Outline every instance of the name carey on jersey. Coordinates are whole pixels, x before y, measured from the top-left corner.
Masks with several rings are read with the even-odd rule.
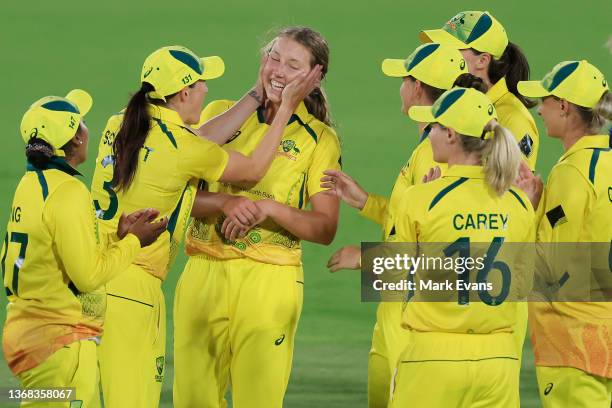
[[[455,230],[506,230],[508,226],[509,215],[501,213],[456,213],[452,218],[452,225]]]

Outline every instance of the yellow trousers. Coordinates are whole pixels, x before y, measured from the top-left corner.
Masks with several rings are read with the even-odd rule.
[[[485,334],[419,333],[413,332],[408,346],[401,355],[396,376],[393,382],[390,408],[448,408],[512,408],[519,407],[519,385],[518,381],[520,368],[513,334],[507,333]]]
[[[21,382],[22,388],[44,389],[62,387],[75,388],[75,393],[72,397],[73,402],[22,402],[20,407],[37,408],[100,408],[99,380],[97,360],[96,343],[91,340],[83,340],[74,342],[58,350],[42,363],[36,367],[19,374],[18,377]]]
[[[377,309],[377,318],[373,332],[371,349],[369,353],[368,370],[368,408],[384,408],[388,407],[391,381],[397,367],[398,358],[409,344],[409,332],[401,327],[402,315],[402,302],[380,302]],[[518,356],[518,364],[520,368],[522,352],[527,328],[527,302],[522,302],[519,306],[518,321],[514,328],[514,335]],[[520,370],[514,371],[517,377],[515,382],[519,383]]]
[[[567,407],[578,408],[610,408],[612,405],[612,379],[595,376],[578,369],[569,367],[543,367],[537,366],[536,371],[540,398],[543,408],[563,408]]]
[[[122,274],[107,285],[107,306],[104,330],[99,349],[99,360],[102,386],[105,408],[154,408],[158,406],[165,372],[165,344],[166,322],[165,303],[160,280],[136,266],[132,265]]]
[[[389,402],[391,379],[394,374],[400,355],[408,344],[410,332],[401,327],[402,312],[403,306],[402,302],[380,302],[377,309],[377,318],[373,332],[372,341],[368,362],[368,408],[386,408]]]
[[[201,256],[190,258],[177,285],[174,308],[174,408],[191,408],[226,407],[225,394],[231,378],[233,408],[281,408],[291,369],[295,334],[302,306],[303,292],[303,273],[301,267],[264,264],[247,259],[221,260]]]

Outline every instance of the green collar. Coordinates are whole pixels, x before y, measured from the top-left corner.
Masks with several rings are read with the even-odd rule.
[[[29,162],[27,164],[27,171],[39,171],[43,170],[56,169],[68,174],[72,176],[82,176],[82,174],[68,164],[64,158],[57,156],[53,156],[50,160],[44,167],[40,168]]]

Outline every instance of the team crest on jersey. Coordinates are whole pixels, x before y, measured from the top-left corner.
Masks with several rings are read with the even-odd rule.
[[[163,373],[164,373],[165,364],[165,360],[164,356],[161,356],[156,358],[156,367],[157,373],[155,376],[155,381],[160,382],[162,382],[164,377]]]
[[[529,134],[525,134],[519,143],[519,147],[521,151],[526,157],[530,156],[533,150],[533,140]]]
[[[291,140],[287,139],[289,140],[283,140],[280,145],[279,154],[284,156],[290,159],[295,161],[297,157],[300,153],[300,149],[296,146],[295,140]]]

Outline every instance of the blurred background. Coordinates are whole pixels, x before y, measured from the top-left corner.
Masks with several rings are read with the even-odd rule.
[[[274,36],[276,30],[288,25],[307,25],[323,33],[331,47],[331,66],[324,84],[342,143],[344,169],[371,192],[388,195],[399,171],[418,141],[417,126],[400,112],[399,88],[401,80],[384,77],[379,67],[383,58],[405,58],[418,44],[419,29],[438,28],[461,10],[488,10],[505,26],[511,41],[520,44],[530,61],[532,78],[540,78],[558,62],[565,60],[588,59],[612,79],[612,58],[606,45],[612,33],[609,22],[612,2],[601,0],[580,3],[567,1],[452,1],[424,2],[383,0],[323,1],[268,0],[264,2],[227,0],[222,2],[173,0],[123,1],[30,0],[26,2],[6,1],[0,5],[0,39],[3,98],[0,102],[0,184],[0,223],[2,235],[9,216],[13,192],[25,169],[24,145],[18,133],[21,117],[31,103],[44,95],[65,95],[71,88],[82,88],[94,95],[94,107],[86,119],[90,130],[89,161],[83,165],[84,181],[89,187],[99,139],[108,116],[122,109],[139,85],[140,69],[147,54],[164,45],[185,45],[201,56],[222,55],[227,71],[221,79],[210,81],[207,101],[239,98],[255,81],[259,64],[258,49]],[[304,244],[305,289],[304,306],[298,331],[293,371],[285,401],[285,407],[365,407],[367,403],[367,358],[377,305],[361,303],[358,271],[344,271],[331,275],[324,265],[333,252],[343,245],[381,239],[379,227],[358,216],[355,210],[343,205],[339,230],[333,244],[328,247]],[[185,263],[185,256],[179,256],[164,286],[168,311],[167,370],[161,406],[172,406],[172,308],[175,285]],[[526,341],[521,384],[522,407],[539,407],[531,348]],[[542,124],[534,109],[541,140],[537,170],[545,177],[562,152],[559,142],[546,137]],[[0,388],[18,385],[0,356]],[[6,297],[1,295],[0,319],[4,321]]]

